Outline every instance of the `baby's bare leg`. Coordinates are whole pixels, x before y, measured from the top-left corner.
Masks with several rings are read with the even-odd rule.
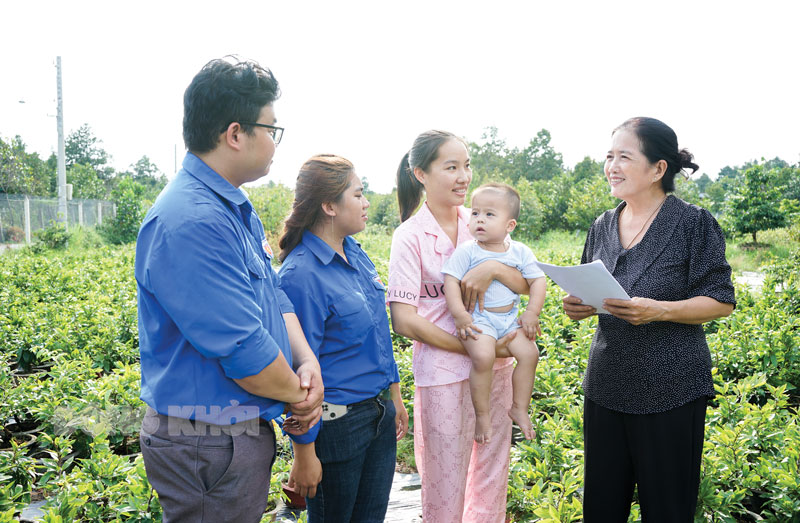
[[[491,436],[490,401],[493,368],[495,357],[495,339],[487,335],[478,335],[478,339],[467,338],[463,343],[472,361],[472,366],[469,379],[471,396],[476,418],[474,440],[479,443],[489,443]]]
[[[539,352],[535,342],[526,337],[520,328],[516,336],[509,344],[509,350],[517,361],[512,377],[512,406],[509,411],[509,415],[522,431],[526,439],[532,439],[535,435],[528,411],[530,403],[534,384],[536,367],[538,363]]]

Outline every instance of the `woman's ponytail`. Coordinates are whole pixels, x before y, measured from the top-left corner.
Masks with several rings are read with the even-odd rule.
[[[691,174],[693,174],[700,168],[697,164],[693,162],[693,155],[685,147],[679,151],[679,161],[680,169],[683,170],[689,168],[693,169]]]
[[[407,221],[419,205],[424,187],[414,175],[413,171],[409,164],[409,152],[403,156],[397,171],[397,195],[401,222]]]
[[[279,244],[280,252],[278,257],[281,264],[291,252],[301,241],[305,228],[297,223],[298,219],[296,211],[292,213],[286,221],[284,225],[284,230],[283,234],[279,240]]]

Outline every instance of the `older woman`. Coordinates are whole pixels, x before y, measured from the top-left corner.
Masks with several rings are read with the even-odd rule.
[[[623,200],[618,207],[601,215],[589,230],[582,257],[583,264],[600,259],[633,299],[604,301],[604,308],[611,313],[600,315],[584,380],[585,491],[584,496],[584,521],[627,522],[635,485],[644,521],[692,521],[697,499],[707,399],[714,396],[710,354],[701,324],[731,314],[735,304],[730,268],[725,258],[725,243],[720,227],[709,212],[672,196],[675,175],[686,168],[698,169],[687,149],[679,150],[675,131],[657,119],[631,118],[614,130],[604,169],[613,196]],[[597,314],[594,308],[581,304],[580,297],[568,296],[563,300],[564,311],[575,321]]]
[[[369,204],[353,166],[347,159],[331,155],[318,155],[307,161],[298,174],[293,210],[285,225],[285,232],[280,241],[281,287],[292,302],[309,344],[319,360],[324,384],[323,421],[317,437],[299,437],[293,442],[295,455],[289,485],[307,497],[309,522],[384,521],[396,460],[396,440],[404,436],[408,427],[408,416],[400,395],[398,370],[394,360],[383,285],[371,260],[351,236],[365,229]]]

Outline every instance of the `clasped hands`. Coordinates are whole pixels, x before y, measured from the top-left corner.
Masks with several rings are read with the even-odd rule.
[[[299,366],[296,371],[302,388],[307,390],[307,396],[303,401],[287,405],[286,409],[292,414],[284,421],[283,428],[285,432],[294,435],[303,434],[320,421],[322,412],[321,406],[324,395],[324,387],[318,362],[314,361]]]

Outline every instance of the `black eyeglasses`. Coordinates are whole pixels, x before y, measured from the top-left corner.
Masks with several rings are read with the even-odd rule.
[[[252,122],[238,122],[242,125],[250,125],[260,127],[267,128],[269,133],[272,137],[273,140],[276,145],[280,143],[284,130],[284,128],[271,125]]]

